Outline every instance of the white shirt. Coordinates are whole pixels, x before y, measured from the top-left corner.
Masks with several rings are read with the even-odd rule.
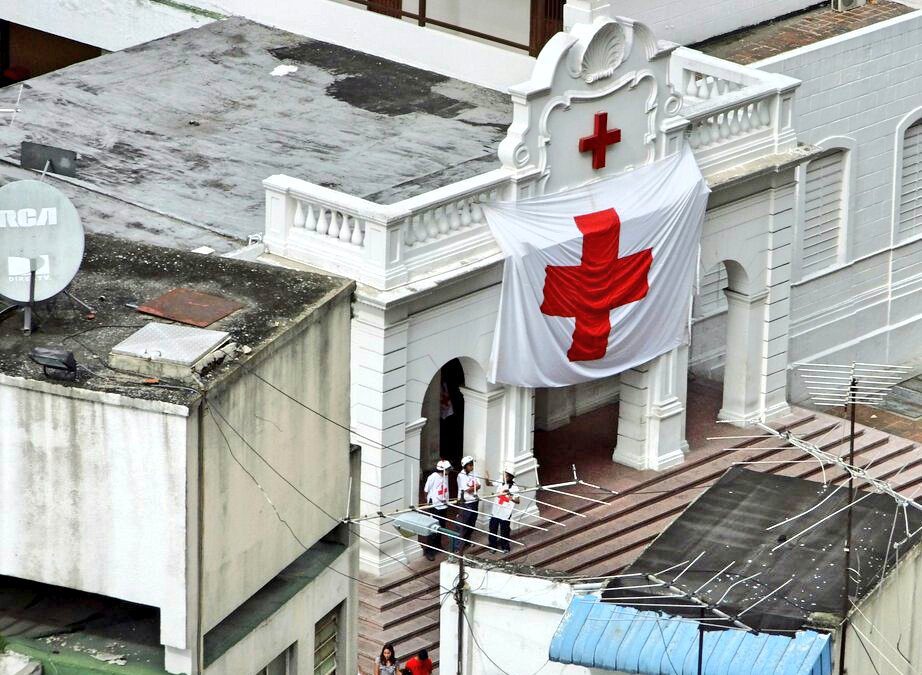
[[[424,487],[428,503],[435,505],[436,509],[439,510],[446,508],[449,498],[449,486],[447,476],[441,472],[435,471],[428,477]]]
[[[480,484],[477,478],[474,474],[469,474],[462,470],[458,475],[457,481],[458,483],[458,494],[463,496],[464,503],[472,503],[478,500],[477,490],[480,490]],[[474,493],[467,491],[472,487],[474,488]]]
[[[504,485],[494,500],[491,513],[492,517],[503,520],[508,520],[511,518],[515,505],[513,498],[516,494],[520,492],[520,488],[514,484],[510,487]]]

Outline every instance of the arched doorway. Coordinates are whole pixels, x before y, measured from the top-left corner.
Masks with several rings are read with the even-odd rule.
[[[749,276],[741,264],[732,260],[724,260],[711,267],[702,277],[693,306],[693,325],[690,355],[690,369],[694,375],[722,386],[721,405],[718,418],[729,420],[743,420],[762,413],[767,407],[762,385],[763,374],[761,370],[765,333],[767,290],[753,291]]]
[[[446,459],[457,469],[464,454],[464,422],[465,402],[462,390],[465,385],[464,368],[458,358],[449,361],[435,374],[428,387],[422,404],[422,416],[427,420],[420,433],[419,473],[420,494],[421,502],[425,497],[421,491],[422,485],[440,457]]]

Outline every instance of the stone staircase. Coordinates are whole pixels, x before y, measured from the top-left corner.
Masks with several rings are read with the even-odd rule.
[[[542,507],[542,514],[562,522],[566,527],[551,526],[547,532],[522,528],[513,536],[527,546],[517,548],[503,560],[580,575],[610,575],[628,565],[707,487],[736,462],[773,462],[746,465],[749,469],[822,481],[825,475],[819,463],[802,461],[808,458],[796,449],[780,449],[779,439],[738,439],[733,447],[712,448],[692,451],[683,465],[641,480],[614,480],[607,486],[619,492],[618,496],[581,487],[580,493],[604,501],[605,505],[565,498],[542,492],[541,500],[558,503],[583,514],[583,518]],[[439,561],[415,561],[400,573],[374,581],[378,589],[360,586],[359,639],[359,663],[364,673],[371,673],[373,659],[384,642],[393,642],[400,657],[405,659],[421,648],[427,648],[436,664],[439,656]],[[899,490],[908,490],[922,484],[922,453],[914,452],[915,444],[868,427],[858,427],[854,459],[859,466],[869,464],[873,476],[892,481]],[[787,429],[833,453],[847,456],[848,446],[844,424],[836,429],[841,420],[799,409],[774,425],[778,429]],[[844,472],[826,469],[825,478],[835,485],[845,480]],[[475,547],[470,555],[491,557],[489,552]],[[743,435],[734,427],[723,427],[727,435]]]

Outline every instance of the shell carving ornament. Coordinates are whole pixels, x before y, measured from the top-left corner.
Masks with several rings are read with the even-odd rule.
[[[574,74],[589,84],[611,77],[614,72],[624,59],[626,50],[626,40],[624,32],[620,25],[613,21],[607,21],[593,36],[580,56],[578,69]]]

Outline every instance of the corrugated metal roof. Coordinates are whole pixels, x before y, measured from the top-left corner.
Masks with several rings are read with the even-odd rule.
[[[651,675],[697,675],[699,631],[697,622],[684,618],[602,602],[598,596],[584,596],[573,599],[552,640],[549,656],[550,661],[608,670]],[[793,637],[728,629],[704,631],[702,675],[832,675],[830,636],[812,631],[798,631]]]

